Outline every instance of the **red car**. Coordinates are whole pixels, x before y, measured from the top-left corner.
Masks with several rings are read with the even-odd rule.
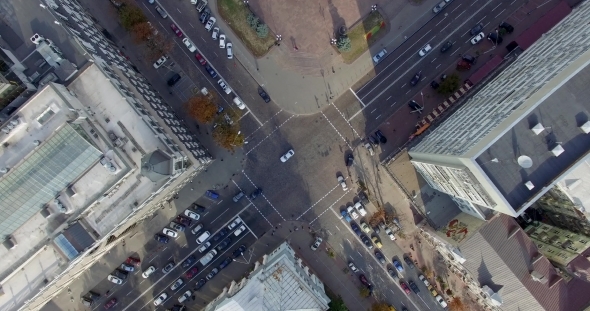
[[[183,36],[183,34],[180,30],[175,24],[171,24],[171,28],[174,32],[179,38]]]
[[[118,301],[117,300],[116,298],[113,298],[107,302],[104,306],[105,309],[110,309],[116,305]]]
[[[400,281],[400,285],[407,295],[410,295],[411,293],[410,289],[406,283],[402,281]]]
[[[125,263],[131,265],[138,266],[140,263],[141,262],[140,259],[131,257],[130,257],[126,259]]]
[[[200,62],[199,63],[203,66],[207,64],[206,60],[204,59],[200,53],[196,53],[198,54],[195,54],[196,59]]]
[[[189,279],[192,279],[195,275],[196,277],[197,271],[198,273],[198,268],[196,267],[191,268],[189,271],[188,270],[185,274],[185,277]]]
[[[192,223],[192,220],[186,217],[179,215],[178,215],[176,219],[177,222],[187,227],[191,227]]]

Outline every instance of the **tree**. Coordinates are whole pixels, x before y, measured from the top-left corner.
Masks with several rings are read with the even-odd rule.
[[[218,108],[214,100],[214,93],[209,93],[209,96],[205,96],[201,94],[190,98],[188,100],[184,105],[185,110],[187,111],[188,115],[200,122],[205,124],[210,123],[214,120],[217,113]]]
[[[247,21],[250,26],[252,29],[256,29],[259,23],[259,18],[252,13],[250,13],[247,18]]]
[[[371,311],[389,311],[390,309],[388,304],[387,303],[379,302],[378,303],[374,303],[371,307]]]
[[[150,24],[146,22],[142,22],[135,25],[133,27],[131,31],[135,43],[141,43],[147,41],[155,34],[157,34],[153,28]]]
[[[328,310],[331,311],[349,311],[341,297],[342,296],[337,296],[336,298],[332,298],[330,303],[328,304],[329,308]]]
[[[136,6],[128,4],[123,6],[119,11],[119,18],[122,26],[129,31],[137,24],[147,22],[147,19],[142,10]]]
[[[444,81],[441,82],[439,88],[436,88],[438,92],[443,95],[448,96],[454,93],[459,87],[460,77],[456,74],[451,74],[451,75],[447,77]]]
[[[373,213],[369,219],[369,222],[370,226],[375,227],[381,222],[383,222],[386,224],[390,224],[392,223],[395,216],[393,213],[389,213],[382,207],[381,207],[374,213]]]
[[[243,146],[244,142],[244,135],[240,133],[237,126],[228,124],[223,118],[218,118],[216,121],[219,125],[214,129],[212,135],[214,140],[222,147],[231,151],[233,151],[235,147],[239,147]]]
[[[261,38],[265,38],[268,36],[269,30],[268,26],[266,24],[262,23],[260,23],[256,28],[256,32],[258,37]]]
[[[346,37],[340,37],[336,45],[339,51],[342,52],[348,52],[350,51],[352,47],[351,45],[351,41],[349,37],[345,36]]]
[[[460,298],[455,296],[451,300],[448,304],[449,310],[454,311],[466,311],[466,308],[463,302]]]
[[[162,56],[167,54],[171,51],[173,46],[173,42],[165,38],[162,34],[158,33],[159,34],[154,35],[151,39],[146,42],[146,47],[148,48],[146,52],[148,61],[154,61]]]
[[[360,294],[361,298],[365,298],[369,297],[371,293],[369,289],[365,287],[361,287],[359,291],[359,296]]]

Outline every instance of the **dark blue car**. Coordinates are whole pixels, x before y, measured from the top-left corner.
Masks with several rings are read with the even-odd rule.
[[[155,240],[161,243],[163,243],[165,244],[169,242],[169,238],[170,237],[159,234],[155,234],[155,237],[154,235]]]
[[[219,196],[216,192],[209,190],[207,190],[205,194],[208,197],[212,199],[216,200],[220,197]]]
[[[355,223],[351,223],[351,226],[354,232],[359,236],[363,235],[362,234],[362,232],[359,227]]]
[[[208,64],[204,66],[206,67],[205,68],[212,78],[216,78],[217,76],[217,74],[213,68]]]

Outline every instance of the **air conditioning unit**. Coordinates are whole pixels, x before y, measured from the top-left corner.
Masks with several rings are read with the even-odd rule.
[[[34,34],[30,39],[32,43],[35,43],[33,44],[37,45],[45,39],[40,35],[38,34]]]

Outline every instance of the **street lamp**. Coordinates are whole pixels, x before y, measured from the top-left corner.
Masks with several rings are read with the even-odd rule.
[[[234,146],[235,146],[235,143],[241,132],[242,131],[238,131],[238,133],[237,133],[235,138],[231,145]]]

